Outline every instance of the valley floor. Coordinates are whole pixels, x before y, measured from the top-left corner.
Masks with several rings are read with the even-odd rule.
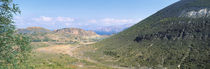
[[[33,68],[38,69],[127,69],[127,68],[111,65],[107,65],[91,59],[88,57],[83,56],[81,55],[84,51],[79,48],[82,48],[83,46],[87,46],[87,44],[77,44],[73,45],[68,44],[58,45],[50,44],[52,45],[35,48],[33,51],[33,54],[32,59],[28,62],[31,62],[30,66]],[[88,44],[92,44],[93,43],[88,43]]]

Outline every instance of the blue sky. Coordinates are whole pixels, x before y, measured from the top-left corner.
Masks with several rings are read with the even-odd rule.
[[[98,28],[100,27],[101,28],[111,26],[123,26],[127,25],[130,26],[149,16],[153,14],[159,10],[169,5],[178,1],[179,0],[15,0],[15,3],[19,4],[19,8],[20,7],[22,12],[21,15],[19,15],[15,16],[15,21],[18,28],[24,28],[34,26],[38,26],[47,28],[52,30],[54,29],[58,29],[68,27],[74,27],[81,28],[89,30],[93,30]]]

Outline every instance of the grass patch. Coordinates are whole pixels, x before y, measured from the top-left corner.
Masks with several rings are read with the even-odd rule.
[[[112,69],[112,68],[98,64],[92,63],[85,60],[80,60],[76,58],[70,57],[69,55],[59,54],[41,53],[43,52],[34,52],[31,54],[33,54],[29,61],[28,62],[28,69]]]

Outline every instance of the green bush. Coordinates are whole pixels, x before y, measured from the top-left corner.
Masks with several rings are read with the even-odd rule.
[[[15,26],[12,24],[14,23],[12,19],[14,14],[20,13],[20,11],[18,7],[17,8],[17,4],[13,4],[13,0],[0,0],[0,32],[0,69],[22,69],[27,67],[25,63],[26,63],[27,58],[29,55],[30,49],[31,51],[29,44],[30,44],[30,40],[26,37],[22,35],[18,34],[16,34],[14,30],[15,30]]]

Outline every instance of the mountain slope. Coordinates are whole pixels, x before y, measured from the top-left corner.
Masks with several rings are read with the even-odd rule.
[[[112,61],[119,65],[129,67],[139,67],[160,68],[165,68],[174,69],[178,68],[185,69],[183,68],[204,69],[208,69],[210,65],[210,31],[210,0],[182,0],[165,8],[159,11],[153,15],[144,20],[128,29],[118,34],[97,43],[92,46],[95,51],[93,52],[88,52],[89,56],[93,58],[107,63],[111,61],[103,61],[109,58],[98,58],[101,57],[105,57],[110,56]]]

